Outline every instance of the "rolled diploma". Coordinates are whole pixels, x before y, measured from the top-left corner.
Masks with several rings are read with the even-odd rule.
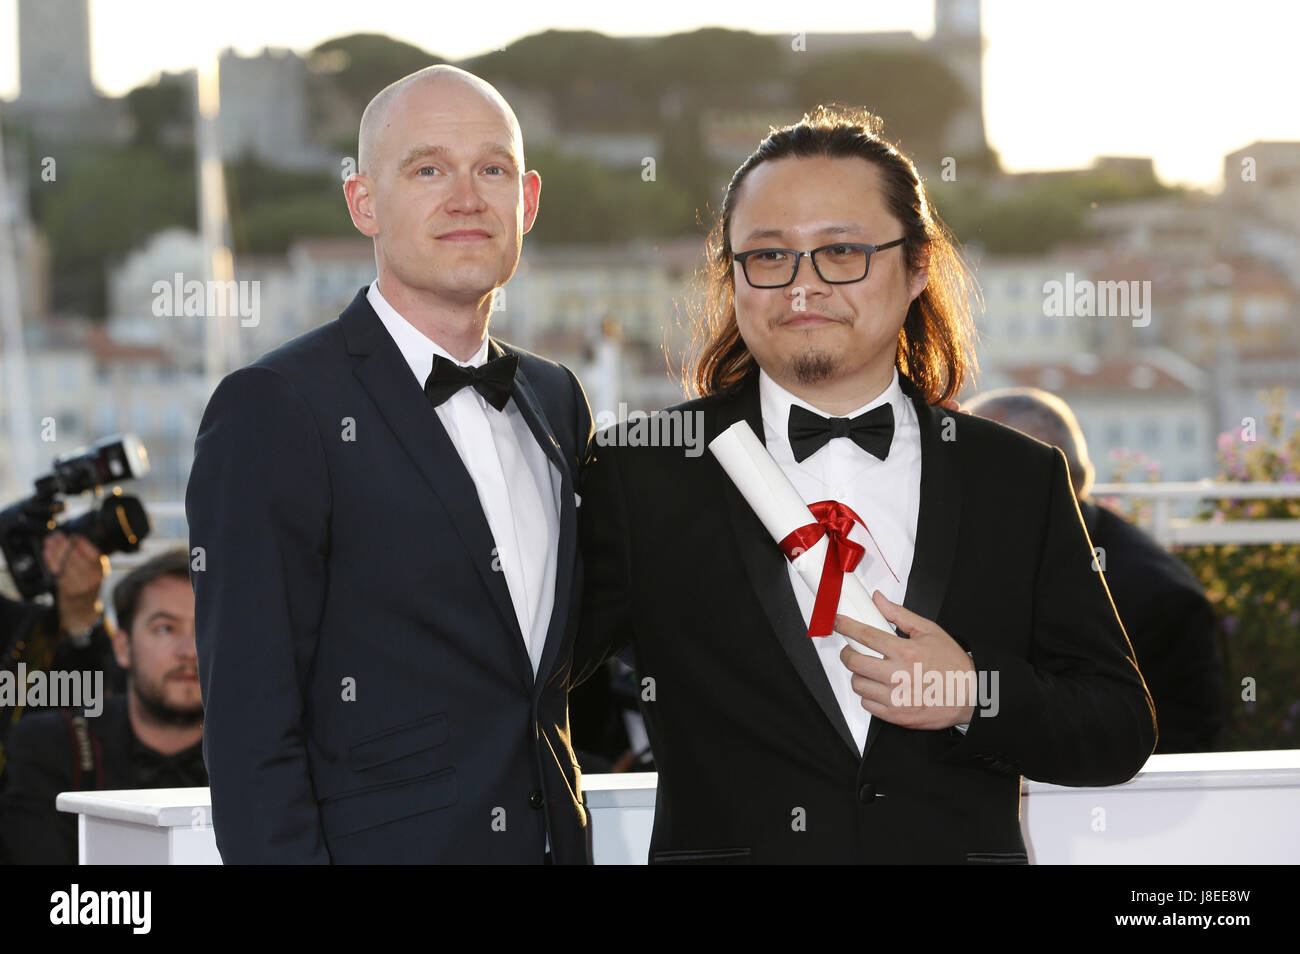
[[[745,421],[740,421],[723,431],[709,445],[710,450],[773,538],[778,544],[796,529],[817,521],[789,480]],[[855,620],[891,633],[893,628],[878,610],[866,589],[852,573],[844,573],[838,612]],[[797,572],[815,596],[819,586],[829,539],[824,535],[815,546],[792,561]],[[882,654],[853,639],[859,651],[881,658]]]

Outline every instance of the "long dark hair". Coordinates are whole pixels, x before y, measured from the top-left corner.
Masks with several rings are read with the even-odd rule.
[[[881,134],[881,120],[868,111],[826,104],[805,115],[800,122],[772,131],[734,173],[725,191],[721,211],[708,237],[705,264],[696,277],[698,289],[691,368],[683,373],[687,389],[700,396],[732,391],[756,365],[739,332],[734,303],[734,268],[729,235],[738,189],[752,170],[763,162],[792,157],[862,158],[879,168],[886,207],[903,226],[905,263],[910,272],[929,262],[928,285],[911,304],[900,333],[896,366],[918,387],[929,403],[936,404],[954,397],[977,369],[969,296],[978,293],[971,271],[960,255],[949,230],[932,207],[913,162]]]

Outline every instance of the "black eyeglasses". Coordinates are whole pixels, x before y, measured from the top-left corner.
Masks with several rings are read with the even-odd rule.
[[[748,284],[756,288],[775,288],[788,286],[796,279],[800,258],[809,257],[819,277],[828,284],[844,284],[858,282],[867,277],[871,254],[900,245],[906,240],[901,238],[881,245],[854,243],[836,243],[801,252],[793,249],[771,248],[755,249],[733,254],[734,261],[739,262]]]

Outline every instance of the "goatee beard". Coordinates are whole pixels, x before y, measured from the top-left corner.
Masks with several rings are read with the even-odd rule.
[[[796,381],[802,385],[809,385],[821,383],[831,378],[835,372],[836,366],[833,356],[823,351],[807,351],[792,358],[790,362],[790,369]]]

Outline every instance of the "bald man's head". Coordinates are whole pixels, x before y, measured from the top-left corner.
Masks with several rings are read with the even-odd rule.
[[[468,103],[477,98],[485,108],[498,110],[508,125],[517,153],[518,167],[523,168],[522,137],[517,118],[508,103],[492,85],[483,79],[457,67],[441,64],[428,67],[403,77],[383,89],[370,101],[363,114],[360,126],[358,145],[358,173],[367,176],[377,176],[383,164],[396,158],[388,155],[388,138],[384,132],[392,126],[394,116],[402,110],[413,91],[435,92],[450,103]]]
[[[358,170],[342,184],[354,226],[374,241],[379,288],[393,306],[412,314],[421,311],[444,322],[459,311],[465,348],[472,352],[490,314],[492,293],[508,281],[517,267],[524,234],[532,228],[538,210],[541,176],[524,168],[522,139],[515,113],[490,84],[456,67],[438,65],[416,72],[383,89],[366,108],[359,133]]]
[[[963,410],[971,414],[1001,423],[1062,450],[1066,459],[1071,480],[1077,499],[1088,498],[1096,472],[1089,456],[1086,441],[1077,419],[1067,403],[1056,395],[1034,387],[998,389],[982,393],[965,403]]]

